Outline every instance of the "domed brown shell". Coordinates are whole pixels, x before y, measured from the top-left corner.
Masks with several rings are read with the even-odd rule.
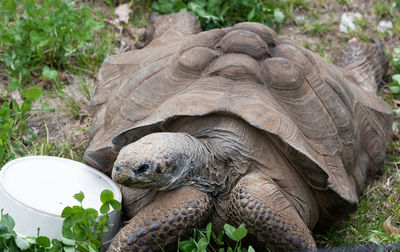
[[[108,57],[100,70],[100,83],[92,102],[94,121],[92,129],[93,139],[85,154],[85,161],[108,173],[119,151],[123,146],[135,141],[147,134],[163,131],[169,122],[180,117],[201,116],[213,113],[230,113],[243,119],[256,129],[276,135],[289,146],[287,154],[310,186],[315,189],[317,196],[328,212],[339,205],[334,202],[339,199],[352,206],[358,202],[358,196],[365,184],[367,175],[375,171],[383,164],[386,145],[392,122],[392,112],[389,106],[372,93],[365,91],[345,70],[328,63],[320,57],[290,40],[276,35],[274,31],[263,25],[255,23],[240,23],[230,28],[213,30],[167,42],[162,45]]]

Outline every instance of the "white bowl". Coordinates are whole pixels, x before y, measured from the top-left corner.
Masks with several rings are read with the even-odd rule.
[[[62,158],[45,156],[31,156],[16,159],[6,164],[0,171],[0,209],[4,209],[4,212],[9,214],[15,221],[15,232],[22,236],[37,236],[37,227],[40,227],[40,235],[58,239],[62,237],[62,228],[63,218],[61,218],[62,209],[67,206],[79,205],[79,202],[74,199],[73,195],[82,191],[85,195],[83,202],[83,207],[88,208],[90,207],[99,210],[101,204],[100,195],[103,190],[108,189],[114,193],[114,198],[120,202],[122,198],[120,190],[114,182],[104,174],[82,163]],[[118,231],[120,218],[120,211],[113,211],[109,213],[110,221],[115,225],[104,235],[103,242],[108,243]]]

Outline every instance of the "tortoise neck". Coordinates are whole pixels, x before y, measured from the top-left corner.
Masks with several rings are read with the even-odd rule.
[[[228,148],[224,148],[222,144],[218,140],[210,138],[197,138],[188,134],[184,133],[187,137],[187,142],[190,144],[186,155],[188,158],[186,167],[182,167],[180,175],[175,178],[168,187],[169,190],[182,186],[192,186],[203,192],[209,193],[214,196],[223,196],[230,191],[231,184],[240,175],[230,166],[235,165],[232,161],[227,159],[228,153],[227,155]]]
[[[193,117],[183,118],[169,125],[171,131],[184,132],[193,139],[189,153],[202,153],[194,158],[196,166],[189,169],[182,184],[191,185],[204,192],[210,193],[214,196],[223,197],[228,194],[239,177],[246,173],[248,169],[253,169],[255,164],[260,162],[253,162],[254,158],[258,160],[261,158],[256,157],[260,152],[253,153],[254,150],[260,148],[252,144],[259,145],[262,140],[260,137],[249,124],[241,119],[225,114],[212,114],[200,117]]]
[[[186,135],[189,146],[187,153],[188,160],[187,165],[183,170],[184,175],[172,182],[168,189],[172,189],[184,185],[190,185],[204,192],[210,193],[216,190],[216,187],[210,183],[210,171],[214,165],[214,157],[209,149],[204,142],[188,134],[182,133]]]

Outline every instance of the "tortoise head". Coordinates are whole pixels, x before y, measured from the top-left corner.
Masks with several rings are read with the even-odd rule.
[[[199,157],[203,152],[199,153],[200,141],[190,135],[183,133],[153,133],[142,138],[137,141],[122,148],[114,164],[112,175],[114,181],[129,187],[149,189],[172,189],[184,184],[188,174],[201,165],[197,160],[201,162]]]

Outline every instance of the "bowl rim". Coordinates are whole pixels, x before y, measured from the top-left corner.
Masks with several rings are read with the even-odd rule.
[[[0,193],[3,192],[6,197],[28,209],[28,211],[34,211],[44,215],[58,218],[63,219],[61,216],[62,213],[58,214],[50,213],[29,205],[19,200],[12,196],[8,190],[4,187],[3,182],[5,178],[3,174],[7,172],[5,171],[15,164],[19,162],[34,159],[41,159],[56,160],[65,162],[69,162],[77,165],[82,166],[82,168],[94,173],[99,176],[106,180],[114,190],[113,192],[115,200],[122,202],[122,194],[119,188],[115,182],[105,174],[88,165],[84,163],[69,159],[61,157],[48,156],[42,155],[36,156],[28,156],[20,157],[10,161],[3,166],[0,170]],[[117,211],[113,209],[107,214],[109,215]],[[99,214],[100,217],[104,214]]]

